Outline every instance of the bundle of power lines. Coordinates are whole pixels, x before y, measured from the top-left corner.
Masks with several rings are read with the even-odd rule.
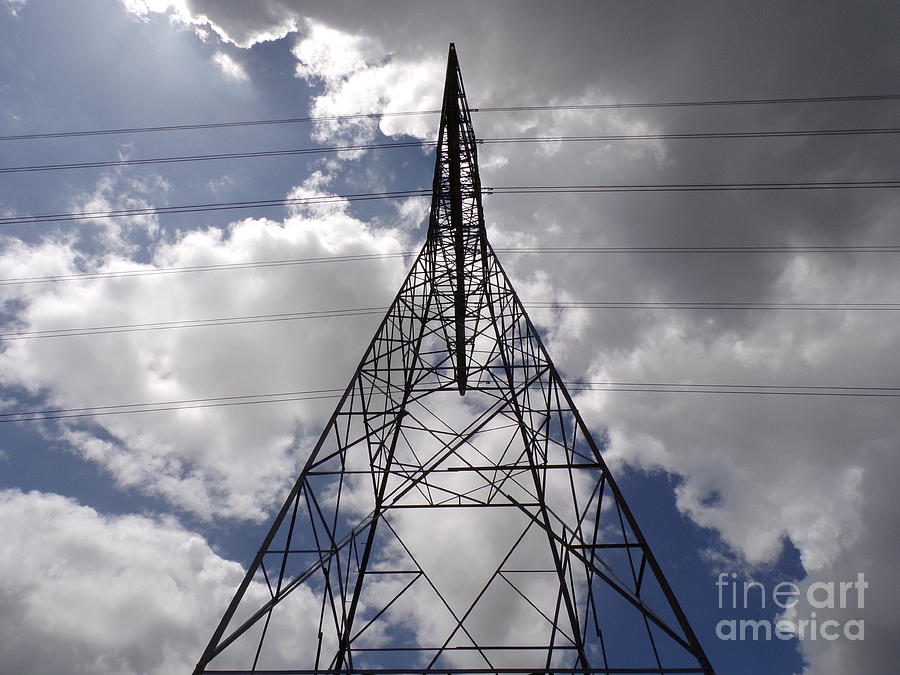
[[[407,190],[137,208],[9,216],[0,218],[0,225],[9,226],[156,215],[322,204],[332,202],[430,198],[431,189],[416,188]],[[485,195],[569,193],[753,191],[786,190],[875,190],[900,188],[900,180],[862,180],[787,182],[493,186],[482,188]],[[15,411],[0,414],[0,423],[59,419],[339,398],[343,389],[310,390],[151,402]],[[900,387],[807,386],[630,382],[565,382],[572,391],[632,392],[801,396],[900,397]],[[320,147],[188,155],[0,167],[0,174],[26,173],[367,151],[436,146],[436,141],[422,140]],[[0,333],[0,340],[22,340],[331,318],[383,314],[387,306],[256,315]],[[603,142],[664,140],[752,139],[893,135],[900,133],[900,127],[844,128],[730,132],[497,137],[477,139],[480,144]],[[900,244],[873,245],[672,246],[644,247],[528,247],[495,249],[504,254],[700,254],[843,253],[900,253]],[[331,264],[411,257],[413,250],[384,253],[246,262],[0,279],[1,286],[319,264]],[[661,302],[598,301],[557,303],[534,301],[525,305],[534,308],[698,310],[861,311],[900,311],[900,303]],[[0,142],[231,128],[440,114],[439,109],[385,113],[291,118],[55,132],[0,136]],[[898,101],[900,94],[700,101],[493,107],[471,109],[471,113],[594,110]]]

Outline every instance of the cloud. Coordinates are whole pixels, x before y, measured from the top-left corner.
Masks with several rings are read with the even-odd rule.
[[[675,7],[581,5],[564,14],[549,2],[485,3],[361,5],[273,0],[255,3],[125,1],[136,17],[167,11],[177,24],[240,47],[291,34],[298,75],[315,88],[313,115],[436,108],[448,41],[457,41],[470,102],[474,107],[578,102],[675,101],[881,91],[894,79],[896,4],[876,2],[857,12],[826,4],[811,15],[784,3],[705,5],[689,12]],[[788,538],[800,552],[809,581],[844,576],[863,566],[882,571],[897,556],[895,542],[877,535],[896,521],[896,503],[889,498],[900,469],[890,458],[899,436],[891,399],[865,398],[609,393],[580,396],[586,415],[598,430],[609,427],[612,460],[676,475],[678,506],[696,522],[715,531],[736,563],[771,564]],[[548,310],[536,314],[560,369],[599,380],[895,386],[898,337],[889,312],[685,312]],[[860,245],[896,242],[897,200],[885,191],[804,192],[485,197],[486,214],[493,241],[549,246]],[[891,255],[564,255],[505,255],[503,262],[526,300],[896,301],[899,268]],[[341,363],[327,379],[343,381],[361,344],[338,331],[304,331],[260,345],[234,332],[213,344],[202,337],[161,335],[143,344],[53,348],[36,343],[8,348],[1,361],[6,383],[28,383],[54,400],[78,402],[247,391],[256,381],[249,374],[279,372],[260,351],[288,350],[299,363],[285,380],[291,384],[321,373],[325,342]],[[480,147],[486,185],[701,182],[885,177],[896,174],[896,148],[881,139],[812,139],[786,141],[638,142]],[[168,429],[135,421],[103,422],[103,429],[66,429],[72,441],[129,485],[145,485],[195,513],[258,516],[268,501],[249,484],[292,473],[286,449],[320,422],[319,414],[248,416],[241,421],[211,411],[186,414]],[[475,114],[479,136],[754,130],[892,126],[892,107],[843,105],[643,109],[616,112]],[[109,321],[164,316],[213,308],[241,314],[303,298],[341,306],[363,301],[346,278],[314,275],[294,278],[290,287],[258,281],[201,282],[195,291],[155,282],[144,292],[124,281],[113,293],[99,284],[25,294],[25,327],[51,327],[76,305]],[[378,250],[389,242],[341,210],[304,209],[282,222],[255,220],[179,237],[155,250],[151,265],[242,259],[265,255]],[[846,671],[886,672],[894,665],[884,648],[897,628],[893,613],[873,610],[873,637],[860,645],[803,643],[810,672]],[[426,139],[435,129],[433,116],[318,125],[318,140],[352,141],[405,134]],[[15,252],[47,270],[74,270],[76,261],[61,240],[30,246],[12,243],[2,265],[24,270]],[[106,364],[105,348],[121,367],[111,382],[97,383],[88,375]],[[372,287],[392,289],[399,274],[391,267],[372,274]],[[233,475],[214,474],[221,460],[233,461]],[[264,461],[248,459],[245,447],[263,448]],[[108,264],[134,265],[119,249]],[[880,589],[891,588],[887,571],[875,572]],[[304,185],[297,194],[312,194],[328,183]],[[350,240],[368,233],[357,248]]]
[[[14,16],[18,16],[18,12],[23,8],[27,1],[28,0],[2,0],[2,8],[6,10],[10,15]]]
[[[717,532],[737,564],[768,565],[778,559],[787,538],[797,547],[812,581],[833,571],[836,563],[885,558],[873,537],[857,537],[873,501],[890,511],[881,497],[900,476],[897,466],[875,468],[869,448],[895,445],[900,434],[888,399],[637,394],[584,395],[580,400],[590,421],[608,428],[612,441],[609,459],[678,475],[677,504],[694,521]],[[586,372],[588,380],[896,385],[884,371],[885,355],[896,352],[900,338],[877,312],[605,313],[575,310],[535,314],[549,338],[551,352],[564,372]],[[833,196],[817,201],[794,195],[752,200],[740,196],[692,200],[672,198],[546,199],[543,204],[524,198],[487,198],[485,211],[493,232],[542,244],[642,245],[834,241],[879,242],[891,239],[889,222],[897,210],[889,199]],[[571,299],[763,300],[785,302],[891,301],[899,295],[897,262],[887,258],[851,258],[808,254],[770,258],[635,258],[555,258],[511,257],[507,263],[522,298],[538,300]],[[484,182],[489,185],[678,182],[775,176],[771,146],[730,146],[727,153],[673,142],[629,142],[582,147],[481,147]],[[566,76],[551,77],[553,58],[540,63],[514,48],[489,11],[475,30],[485,44],[507,44],[508,53],[489,52],[470,37],[460,50],[470,100],[525,103],[538,91],[541,103],[610,101],[611,90],[624,100],[685,99],[657,78],[638,89],[626,71],[606,71],[602,86],[587,73],[592,50],[553,34],[519,41],[566,53]],[[388,82],[391,74],[419,66],[435,92],[440,69],[428,66],[442,57],[443,45],[423,46],[409,24],[355,32],[365,19],[330,15],[323,30],[311,29],[294,49],[301,74],[313,81],[317,73],[325,92],[315,102],[322,114],[388,108],[365,85]],[[475,118],[478,135],[566,135],[635,134],[682,130],[695,123],[686,114],[629,113],[567,113]],[[809,141],[780,147],[779,166],[809,179],[890,173],[891,162],[877,151],[866,159],[852,152],[839,160]],[[862,660],[862,646],[802,644],[813,672],[837,652],[846,669],[876,670],[886,652],[882,641]],[[691,67],[714,78],[712,47],[689,46],[677,56],[693,65],[669,76],[687,87]],[[412,76],[372,90],[395,100],[417,90],[420,79]],[[770,129],[781,121],[775,111],[763,111],[741,124]],[[422,135],[404,117],[390,131]],[[320,127],[321,139],[342,137],[344,127]],[[408,109],[427,109],[435,104],[410,94]],[[328,45],[342,45],[345,62],[330,57]],[[785,75],[768,70],[766,87]],[[886,612],[875,615],[879,626],[891,623]],[[373,125],[360,126],[359,137],[373,133]],[[832,126],[848,121],[833,110]],[[813,121],[792,119],[797,128]]]
[[[134,515],[108,516],[56,494],[0,490],[0,526],[5,534],[0,545],[0,570],[5,582],[0,589],[0,657],[6,671],[29,675],[61,671],[75,675],[164,675],[192,670],[245,572],[239,564],[220,557],[199,534],[185,529],[173,519]],[[260,667],[285,667],[294,649],[314,649],[316,612],[308,589],[302,588],[293,594],[291,605],[281,609],[281,622],[269,629],[267,659]],[[241,645],[215,664],[226,668],[237,660],[253,659],[253,646]],[[262,583],[251,583],[246,595],[261,603],[270,596]]]
[[[860,481],[859,489],[866,499],[861,500],[859,517],[853,524],[852,530],[841,533],[843,542],[839,554],[828,564],[807,577],[801,586],[801,597],[805,598],[811,584],[838,589],[841,582],[859,581],[861,573],[868,586],[861,600],[854,591],[842,608],[838,594],[833,607],[810,606],[805,600],[796,609],[796,618],[810,618],[814,611],[820,624],[830,619],[844,626],[850,621],[863,621],[864,640],[806,640],[801,645],[803,654],[808,663],[808,672],[818,675],[838,675],[845,672],[882,672],[894,657],[894,615],[900,599],[894,562],[900,554],[900,538],[896,531],[893,509],[896,494],[892,478],[900,474],[900,461],[896,442],[871,443],[861,451],[866,469]],[[819,590],[817,598],[826,597]]]
[[[702,525],[718,529],[733,549],[755,564],[770,561],[781,551],[781,537],[787,535],[799,547],[805,568],[811,572],[828,565],[850,540],[850,534],[859,526],[864,499],[862,484],[871,469],[867,467],[867,448],[900,436],[900,428],[888,413],[891,399],[815,398],[788,405],[777,396],[718,397],[702,396],[662,397],[658,394],[586,394],[580,399],[593,418],[607,420],[613,440],[612,453],[646,468],[661,467],[685,477],[678,490],[679,506]],[[814,373],[828,372],[832,382],[884,382],[882,355],[900,346],[900,335],[883,329],[883,318],[876,312],[808,313],[800,318],[778,312],[724,332],[712,332],[684,317],[661,317],[643,332],[645,337],[629,349],[600,351],[587,377],[593,381],[659,381],[653,374],[665,371],[674,382],[747,382],[753,372],[752,382],[815,382]],[[813,297],[849,302],[850,298],[894,297],[900,288],[892,279],[891,264],[877,274],[857,275],[853,283],[819,256],[799,256],[785,266],[775,295],[785,302],[803,302]],[[854,353],[852,369],[844,361],[850,348]],[[705,503],[710,492],[721,495],[720,501]],[[776,512],[776,521],[764,516]]]
[[[0,568],[5,582],[0,589],[0,658],[6,671],[27,674],[54,672],[127,675],[189,672],[199,656],[199,647],[208,636],[243,573],[239,565],[217,556],[202,537],[186,530],[173,521],[134,515],[106,516],[58,495],[0,490],[0,526],[5,533],[0,548]]]
[[[444,65],[438,58],[422,60],[393,59],[377,41],[331,28],[315,21],[308,21],[304,36],[297,42],[292,51],[297,60],[296,75],[313,84],[321,83],[325,90],[312,101],[312,114],[318,116],[352,115],[362,113],[387,113],[440,108],[440,93],[433,83],[439,81]],[[389,136],[409,135],[421,138],[433,138],[435,133],[433,119],[406,119],[401,122],[389,117],[384,119],[330,120],[317,123],[317,139],[321,142],[343,142],[360,144],[372,141],[378,130]]]
[[[217,2],[206,8],[206,3],[189,0],[120,0],[126,11],[145,21],[153,13],[167,14],[173,24],[193,30],[202,39],[207,39],[211,31],[219,40],[247,49],[255,44],[280,39],[297,29],[297,15],[295,10],[284,7],[276,2],[236,3],[226,6]]]
[[[122,171],[112,171],[101,176],[92,189],[75,193],[70,200],[70,211],[88,215],[114,211],[147,210],[153,207],[149,198],[155,198],[157,203],[165,203],[165,197],[171,186],[162,177],[135,178]],[[147,236],[154,237],[159,231],[159,217],[151,212],[145,214],[114,218],[88,218],[83,221],[91,225],[82,230],[80,246],[98,246],[99,250],[117,254],[132,254],[137,251],[141,241]],[[120,148],[119,159],[127,159],[127,148]]]
[[[217,51],[212,58],[212,61],[221,71],[226,77],[239,82],[245,82],[249,81],[249,77],[245,69],[240,63],[236,61],[228,54],[221,51]]]
[[[324,85],[324,92],[316,98],[311,109],[313,115],[341,115],[372,112],[397,112],[439,107],[440,93],[431,85],[444,72],[444,54],[423,60],[421,56],[392,59],[380,41],[352,32],[339,30],[308,17],[302,5],[274,0],[246,5],[228,5],[190,0],[122,0],[125,10],[144,20],[153,13],[165,13],[177,24],[199,31],[203,37],[211,29],[221,41],[245,48],[261,42],[275,40],[296,32],[302,33],[293,50],[298,61],[297,76]],[[371,139],[379,125],[374,119],[322,123],[319,127],[318,140],[337,137],[348,142],[361,143]],[[432,120],[407,119],[403,121],[387,118],[380,123],[382,132],[391,136],[405,134],[425,138],[434,136]],[[223,71],[237,79],[243,79],[233,73],[229,57],[220,52],[213,58]]]
[[[300,391],[341,387],[359,356],[362,336],[374,330],[373,316],[261,324],[265,332],[255,325],[97,335],[83,337],[8,341],[0,357],[0,381],[44,397],[49,405],[66,407],[97,404],[179,400],[217,396]],[[119,485],[163,496],[176,506],[206,518],[261,518],[292,480],[310,437],[317,436],[331,402],[327,401],[215,408],[95,418],[96,424],[64,423],[48,433],[66,440],[83,456],[109,471]],[[131,324],[180,319],[228,317],[386,305],[402,278],[402,260],[390,259],[347,264],[337,276],[329,265],[305,265],[259,270],[212,272],[196,275],[185,285],[183,275],[164,275],[7,287],[7,302],[19,303],[17,326],[24,330]],[[118,245],[92,258],[68,249],[66,240],[52,239],[31,245],[16,241],[0,258],[0,270],[11,277],[27,268],[57,274],[77,272],[77,266],[100,272],[389,252],[409,248],[400,230],[373,230],[350,214],[346,201],[294,209],[283,222],[248,218],[223,228],[188,231],[157,244],[151,262],[139,263]],[[325,179],[318,173],[296,192],[305,196],[323,194]]]
[[[120,0],[125,10],[143,20],[148,20],[151,14],[158,13],[170,13],[172,18],[173,22],[192,23],[199,20],[193,18],[187,4],[184,0]]]

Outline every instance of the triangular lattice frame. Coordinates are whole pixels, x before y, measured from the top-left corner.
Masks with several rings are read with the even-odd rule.
[[[409,673],[710,673],[714,672],[572,399],[486,237],[475,139],[455,50],[450,46],[427,239],[201,658],[194,673],[357,673],[373,675]]]

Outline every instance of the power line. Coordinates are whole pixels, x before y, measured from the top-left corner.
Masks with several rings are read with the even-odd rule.
[[[0,334],[0,340],[16,340],[80,336],[189,328],[245,324],[252,324],[354,316],[374,314],[382,314],[389,308],[383,307],[281,313],[173,321],[110,325],[79,328],[70,328],[33,331],[25,331]]]
[[[286,259],[140,269],[120,270],[105,272],[88,272],[46,276],[20,277],[0,279],[0,287],[4,286],[149,276],[199,272],[224,271],[318,264],[327,264],[404,258],[416,255],[415,250],[393,252]],[[496,248],[495,252],[506,255],[551,254],[756,254],[783,253],[900,253],[900,245],[770,245],[766,246],[741,246],[611,247],[542,247]]]
[[[493,249],[498,252],[515,254],[540,253],[579,254],[718,254],[743,253],[753,254],[762,253],[795,253],[799,252],[816,253],[875,252],[900,252],[900,245],[778,245],[744,246],[737,245],[733,246],[642,246],[570,247],[535,247],[503,248]]]
[[[0,279],[0,286],[116,278],[164,275],[182,273],[234,270],[318,264],[365,261],[408,257],[415,254],[414,250],[388,253],[381,253],[274,260],[187,266],[124,270],[105,272],[90,272],[38,277],[27,277]],[[900,247],[896,247],[899,252]]]
[[[394,142],[306,148],[188,155],[134,159],[127,159],[0,167],[0,174],[58,171],[63,170],[139,166],[146,165],[305,155],[392,149],[435,147],[437,141],[431,140]],[[481,144],[497,144],[599,142],[663,140],[757,139],[900,134],[900,128],[850,128],[845,129],[794,130],[778,131],[630,134],[597,135],[589,136],[544,136],[483,138],[476,141]]]
[[[576,194],[599,193],[657,192],[759,191],[784,190],[899,189],[900,180],[855,180],[843,181],[725,183],[601,185],[523,186],[496,186],[483,188],[484,195],[534,194]],[[431,189],[418,189],[388,192],[329,195],[304,198],[290,198],[158,207],[152,206],[119,210],[15,216],[0,218],[0,226],[157,215],[272,207],[290,205],[306,205],[344,201],[356,201],[431,197]]]
[[[900,94],[886,94],[837,96],[714,100],[698,101],[650,102],[509,106],[471,108],[469,112],[524,112],[570,110],[607,110],[637,108],[669,108],[688,107],[826,103],[847,102],[870,102],[900,100]],[[319,122],[324,121],[343,121],[437,114],[441,110],[421,110],[343,115],[297,117],[274,119],[136,127],[40,133],[0,136],[0,141],[28,140],[106,135],[180,131]]]
[[[666,108],[689,107],[766,105],[779,104],[793,104],[880,101],[900,100],[900,94],[879,94],[875,95],[862,95],[819,97],[799,97],[744,99],[731,99],[696,101],[655,102],[637,103],[568,104],[497,107],[483,107],[471,110],[473,112],[506,112],[572,110],[609,110],[635,108]]]
[[[672,133],[562,136],[504,137],[477,139],[480,144],[579,142],[598,142],[644,140],[700,140],[723,139],[755,139],[867,135],[887,135],[900,133],[900,128],[884,127],[886,128],[859,128],[773,131]]]
[[[803,385],[746,384],[722,383],[646,382],[614,382],[566,381],[566,386],[570,388],[579,387],[605,387],[609,386],[622,387],[686,388],[697,389],[718,389],[777,390],[795,391],[799,390],[822,391],[852,391],[856,392],[875,391],[896,392],[900,396],[900,387],[874,386]]]
[[[768,182],[730,183],[695,183],[661,184],[533,186],[504,186],[483,188],[484,194],[542,194],[565,193],[571,194],[590,193],[655,192],[682,192],[804,190],[873,189],[894,189],[900,187],[900,180],[853,180],[847,181]]]
[[[647,309],[670,310],[790,310],[813,311],[895,311],[900,310],[900,303],[793,303],[771,302],[621,302],[535,302],[525,303],[527,307],[559,309],[581,308],[586,309]]]
[[[670,384],[658,386],[647,383],[631,383],[630,387],[623,383],[596,383],[591,386],[580,386],[580,383],[574,383],[568,387],[570,391],[581,391],[649,393],[710,394],[730,394],[827,397],[900,397],[900,388],[878,387],[809,387],[791,388],[774,385],[683,385]],[[823,388],[829,391],[816,391]]]
[[[333,389],[301,391],[251,395],[242,395],[208,398],[186,399],[145,403],[107,405],[0,413],[0,423],[91,417],[206,408],[242,406],[285,402],[339,398],[343,390]]]
[[[93,406],[15,411],[0,413],[0,423],[34,421],[142,413],[204,408],[227,407],[339,398],[344,389],[327,389],[184,399],[126,404],[112,404]],[[598,382],[564,381],[565,386],[572,391],[720,394],[778,395],[786,396],[900,397],[900,387],[856,386],[711,384],[639,382]]]
[[[223,122],[202,123],[109,129],[71,131],[67,132],[50,132],[18,135],[0,136],[0,141],[27,140],[125,134],[160,132],[185,131],[253,126],[278,125],[330,121],[346,121],[362,119],[378,119],[386,117],[396,117],[440,114],[441,110],[424,110],[420,111],[406,111],[323,116],[294,117],[290,118]]]
[[[18,340],[81,336],[231,325],[239,325],[382,314],[387,311],[388,307],[368,307],[361,308],[296,312],[143,323],[12,332],[0,335],[0,340]],[[736,310],[756,311],[761,310],[796,311],[900,311],[900,303],[792,303],[770,302],[550,302],[534,301],[524,303],[526,307],[542,309],[596,309],[617,310],[630,309],[653,310],[702,310],[713,311]]]
[[[275,150],[176,156],[136,159],[128,159],[24,166],[0,168],[0,173],[23,173],[92,168],[119,167],[221,160],[272,157],[349,152],[371,150],[432,147],[436,145],[436,141],[422,140],[385,143]]]
[[[431,189],[416,189],[401,191],[317,196],[313,197],[273,199],[158,207],[153,206],[103,211],[73,212],[27,216],[15,216],[0,218],[0,226],[24,224],[58,222],[157,215],[272,207],[283,206],[299,206],[346,201],[362,201],[386,199],[400,199],[431,196]]]

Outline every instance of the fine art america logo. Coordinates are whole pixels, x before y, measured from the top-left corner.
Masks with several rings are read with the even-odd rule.
[[[796,583],[784,581],[767,588],[763,583],[756,581],[738,581],[737,573],[719,573],[716,583],[718,594],[718,606],[720,610],[774,610],[781,612],[772,619],[721,619],[716,626],[716,636],[723,640],[788,640],[792,639],[809,640],[864,640],[864,620],[853,616],[853,610],[863,610],[865,590],[870,586],[861,572],[855,581],[818,581],[811,583],[802,591]],[[840,619],[819,617],[816,610],[842,610]]]

